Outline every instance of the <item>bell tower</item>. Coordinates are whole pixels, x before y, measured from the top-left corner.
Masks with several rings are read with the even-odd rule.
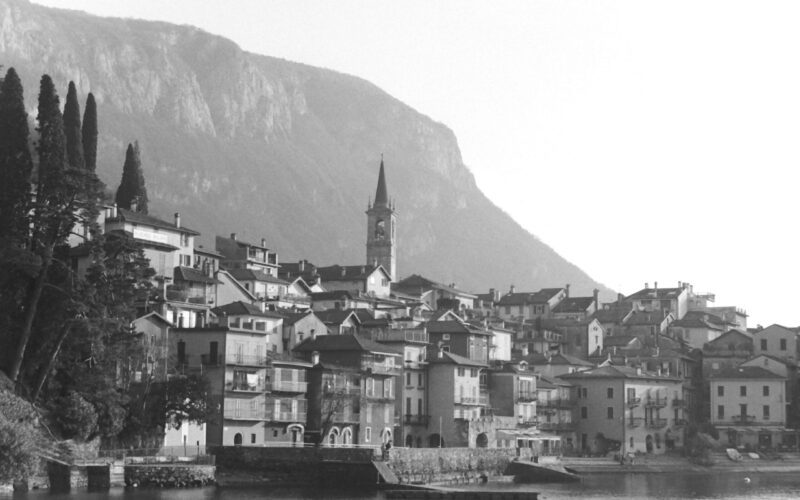
[[[394,204],[389,201],[384,169],[383,157],[381,157],[379,175],[374,202],[367,206],[367,238],[366,247],[367,265],[380,264],[390,274],[392,282],[397,279],[396,270],[396,216]]]

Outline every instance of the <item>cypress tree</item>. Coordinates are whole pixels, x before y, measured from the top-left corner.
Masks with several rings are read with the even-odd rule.
[[[0,238],[7,242],[19,242],[25,239],[29,225],[30,177],[32,169],[32,161],[28,144],[29,134],[27,115],[24,104],[22,84],[14,68],[9,68],[0,86],[0,180]]]
[[[138,141],[128,145],[121,181],[119,186],[116,192],[115,201],[118,206],[130,210],[135,200],[136,203],[136,211],[146,214],[148,213],[148,200],[143,173],[141,168],[140,153]]]
[[[98,130],[97,121],[97,112],[95,99],[92,93],[88,93],[83,119],[82,132],[82,144],[83,148],[85,165],[87,170],[94,172],[96,169],[97,145]]]
[[[68,163],[72,168],[85,169],[82,141],[80,108],[77,96],[76,88],[74,82],[70,80],[64,109],[63,118]]]

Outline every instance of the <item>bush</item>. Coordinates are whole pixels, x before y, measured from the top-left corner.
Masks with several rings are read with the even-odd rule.
[[[86,400],[78,392],[72,391],[66,396],[56,400],[57,405],[53,413],[64,437],[68,439],[77,439],[83,441],[87,440],[91,436],[98,430],[98,415],[93,405]]]

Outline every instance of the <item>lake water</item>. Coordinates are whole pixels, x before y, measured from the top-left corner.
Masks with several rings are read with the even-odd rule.
[[[586,475],[581,483],[571,484],[523,485],[507,483],[472,486],[468,489],[481,489],[527,491],[538,491],[542,500],[579,499],[606,500],[611,499],[656,499],[660,500],[699,499],[752,500],[757,499],[794,500],[800,498],[800,474],[788,473],[755,473],[749,474],[723,472],[707,474],[682,474],[672,473],[650,474],[596,474]],[[252,488],[201,489],[167,490],[131,490],[115,489],[107,493],[79,493],[68,495],[53,495],[46,492],[34,492],[16,495],[0,493],[0,499],[27,500],[101,500],[107,498],[123,500],[205,500],[306,499],[350,499],[377,500],[385,498],[380,492],[368,491],[353,491]],[[751,479],[750,483],[744,482],[745,475]]]

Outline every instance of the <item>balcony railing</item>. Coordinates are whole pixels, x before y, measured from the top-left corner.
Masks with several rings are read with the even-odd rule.
[[[742,424],[750,424],[754,423],[756,419],[755,415],[747,415],[741,414],[739,415],[734,415],[732,418],[733,422],[734,422]]]
[[[267,389],[263,380],[259,380],[256,384],[252,385],[249,384],[245,381],[241,381],[227,382],[225,385],[226,390],[236,392],[263,392]]]
[[[635,417],[637,418],[630,418],[626,420],[626,426],[629,428],[636,428],[642,426],[644,422],[644,419],[639,417]]]
[[[550,398],[552,399],[538,401],[538,407],[541,408],[566,409],[571,408],[575,405],[575,401],[567,398]]]
[[[683,419],[677,419],[674,421],[674,425],[677,427],[683,427],[687,425],[689,425],[688,424],[687,420]]]
[[[356,396],[361,394],[361,390],[360,386],[351,385],[347,384],[337,384],[335,385],[325,385],[323,389],[323,393],[327,395],[335,394],[348,395]]]
[[[536,392],[530,391],[519,391],[517,397],[517,402],[532,402],[537,400],[537,396]]]
[[[540,430],[547,431],[569,431],[574,429],[574,424],[571,422],[552,422],[540,421],[538,426]]]
[[[303,381],[281,381],[272,381],[269,385],[269,390],[276,392],[290,392],[303,393],[307,392],[307,382]]]
[[[289,411],[281,411],[277,412],[273,411],[272,412],[268,412],[266,417],[268,421],[275,422],[306,422],[306,412],[298,411],[293,412]]]
[[[228,364],[246,366],[267,366],[267,358],[265,355],[251,354],[227,354],[225,358]]]
[[[392,375],[398,375],[402,372],[400,367],[386,361],[379,361],[367,358],[361,360],[360,370],[367,371],[375,374]]]
[[[536,426],[540,425],[541,420],[537,417],[524,417],[518,420],[518,425],[523,427],[527,427]]]
[[[266,413],[264,408],[252,408],[248,407],[240,408],[230,407],[226,406],[224,410],[224,418],[235,420],[266,420]]]
[[[641,398],[639,397],[628,397],[626,403],[628,407],[635,407],[640,405],[641,403]]]
[[[484,406],[488,404],[488,397],[486,396],[473,397],[461,396],[457,396],[455,400],[455,404],[468,405],[479,405]]]
[[[428,415],[415,415],[407,414],[403,416],[403,423],[406,425],[417,425],[426,426],[428,425],[429,417]]]
[[[651,419],[651,421],[647,423],[647,427],[649,428],[658,429],[663,428],[667,426],[667,419],[665,418],[653,418],[655,419]]]
[[[667,404],[667,397],[648,397],[646,401],[646,407],[665,407]]]
[[[374,392],[376,393],[366,393],[365,398],[370,400],[382,402],[392,402],[396,400],[394,394],[390,394],[380,393]]]
[[[673,398],[672,403],[673,408],[681,408],[685,407],[686,403],[685,399],[679,398]]]
[[[427,331],[418,329],[391,329],[384,331],[376,332],[374,339],[376,340],[391,341],[403,341],[429,343],[429,337]]]

